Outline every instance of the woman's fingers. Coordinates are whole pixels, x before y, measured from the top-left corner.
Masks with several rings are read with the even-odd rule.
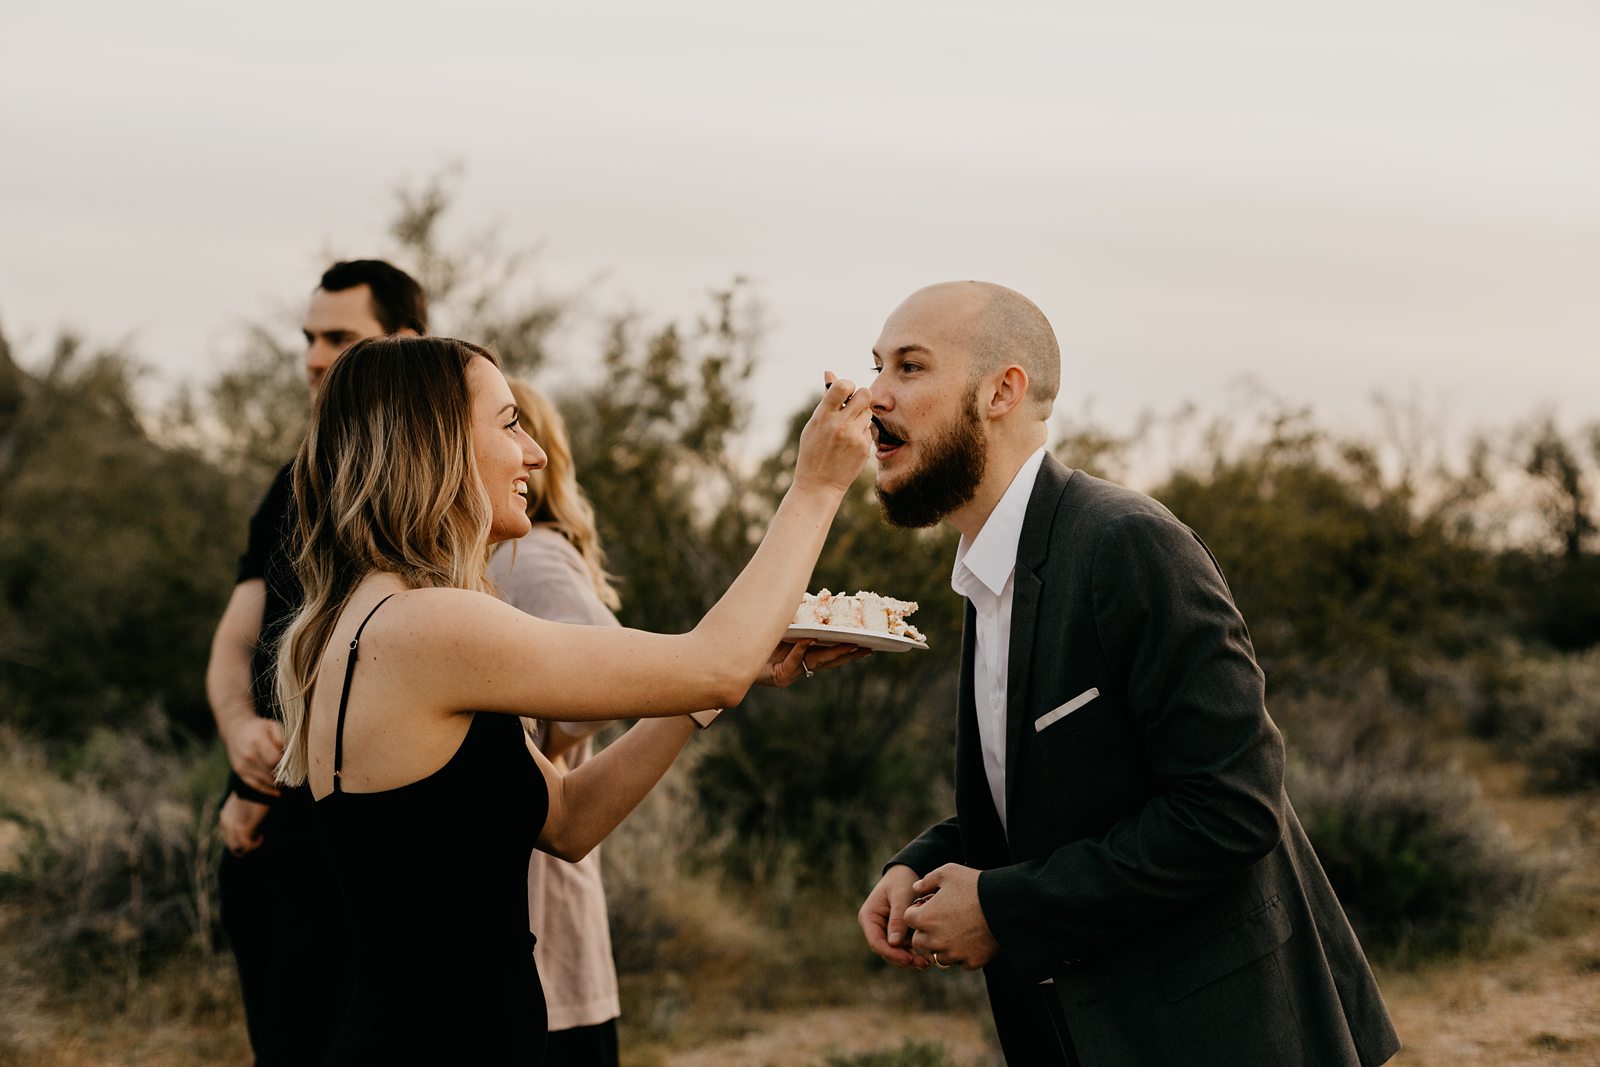
[[[869,412],[870,396],[847,379],[837,379],[829,387],[801,434],[795,473],[796,484],[824,487],[840,492],[847,490],[870,456],[872,449]]]

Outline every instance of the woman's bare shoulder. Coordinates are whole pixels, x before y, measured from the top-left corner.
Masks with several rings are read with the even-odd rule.
[[[497,631],[503,628],[509,618],[520,618],[521,614],[487,593],[454,587],[410,589],[394,599],[384,613],[388,615],[382,630],[385,643],[392,642],[398,651],[420,651],[429,647],[455,647],[486,631]]]

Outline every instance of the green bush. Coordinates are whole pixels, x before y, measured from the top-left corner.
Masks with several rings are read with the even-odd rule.
[[[1370,752],[1319,765],[1295,753],[1287,777],[1290,794],[1329,879],[1365,946],[1377,955],[1401,961],[1461,950],[1484,942],[1501,921],[1525,912],[1540,881],[1539,872],[1517,851],[1506,832],[1483,805],[1475,782],[1462,773],[1428,767],[1402,745],[1382,754]]]
[[[1328,664],[1381,668],[1400,686],[1407,686],[1418,654],[1457,656],[1479,647],[1503,627],[1503,591],[1495,584],[1492,559],[1449,500],[1424,505],[1412,480],[1388,477],[1374,446],[1329,435],[1304,412],[1269,409],[1264,425],[1239,444],[1217,429],[1211,440],[1151,493],[1208,542],[1251,629],[1258,658],[1278,692],[1309,685]]]
[[[0,423],[0,650],[0,720],[52,739],[82,741],[95,726],[119,726],[153,706],[176,726],[207,735],[213,728],[202,685],[211,633],[226,601],[254,487],[244,487],[193,450],[152,437],[134,394],[139,365],[118,352],[86,353],[74,338],[61,338],[50,363],[36,376],[16,372],[25,384],[15,410]]]
[[[1557,790],[1575,790],[1600,784],[1600,650],[1582,654],[1523,661],[1497,703],[1503,733],[1512,750],[1529,765],[1535,784]]]

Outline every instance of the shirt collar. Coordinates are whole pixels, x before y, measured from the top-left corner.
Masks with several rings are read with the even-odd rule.
[[[1046,452],[1042,446],[1023,463],[976,537],[970,543],[963,534],[958,545],[951,580],[952,586],[957,593],[970,598],[971,583],[965,579],[968,574],[997,598],[1001,595],[1014,570],[1021,531],[1029,500]]]

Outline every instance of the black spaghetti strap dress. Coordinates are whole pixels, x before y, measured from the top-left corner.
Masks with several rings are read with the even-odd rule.
[[[527,873],[530,856],[549,809],[544,777],[525,746],[518,718],[489,712],[475,715],[458,750],[442,768],[422,780],[391,790],[357,794],[342,790],[343,727],[360,635],[380,603],[356,631],[344,680],[336,736],[333,791],[315,805],[350,922],[354,955],[354,986],[350,1003],[325,1063],[343,1065],[433,1063],[542,1065],[546,1035],[545,1002],[533,958],[528,912]]]

